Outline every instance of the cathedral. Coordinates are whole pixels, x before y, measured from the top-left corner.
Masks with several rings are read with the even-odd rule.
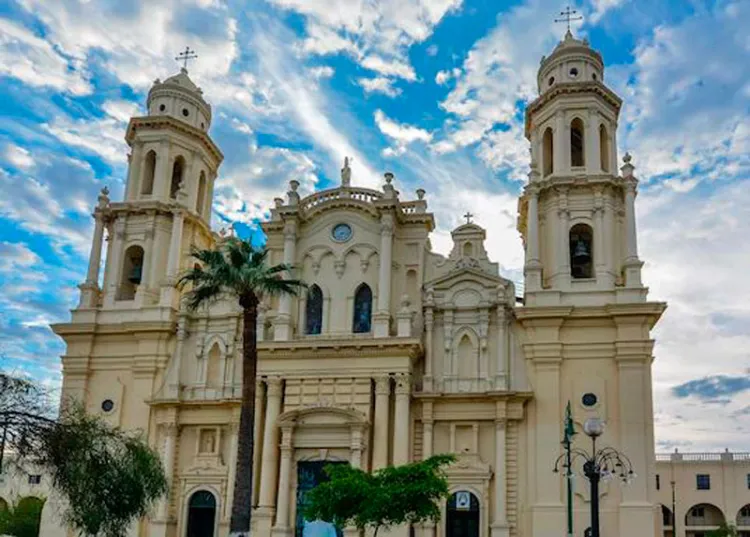
[[[436,224],[424,189],[403,195],[393,174],[385,173],[381,189],[361,188],[345,162],[339,186],[302,196],[293,177],[285,194],[275,199],[268,220],[261,223],[272,263],[287,262],[309,287],[303,295],[263,301],[257,324],[259,359],[255,430],[253,537],[357,536],[356,530],[313,524],[301,515],[306,493],[322,479],[325,464],[346,463],[369,470],[421,460],[437,453],[454,453],[458,459],[447,470],[450,492],[439,523],[390,529],[390,534],[423,537],[561,537],[566,528],[566,484],[553,465],[562,452],[563,418],[569,401],[577,432],[590,416],[607,423],[599,443],[627,454],[638,476],[631,484],[603,483],[599,491],[602,535],[628,537],[661,534],[661,511],[656,499],[651,367],[654,342],[650,334],[666,305],[649,301],[638,254],[635,203],[638,182],[628,153],[618,162],[616,134],[622,101],[606,84],[601,54],[568,33],[538,68],[538,96],[526,107],[525,132],[531,146],[529,179],[518,201],[518,228],[525,252],[523,297],[485,250],[486,229],[470,221],[452,230],[453,248],[446,257],[431,250],[430,235]],[[148,95],[146,115],[132,118],[125,133],[130,152],[124,200],[111,200],[105,188],[99,196],[88,273],[70,321],[52,327],[67,345],[63,363],[63,396],[82,399],[87,409],[126,429],[140,429],[161,456],[170,484],[170,494],[130,532],[135,537],[226,537],[233,491],[241,389],[241,316],[237,301],[226,299],[190,312],[175,281],[192,264],[191,249],[214,247],[223,237],[210,229],[214,187],[223,155],[209,134],[212,107],[184,70],[154,84]],[[591,501],[586,481],[579,477],[573,491],[574,535],[584,535]],[[577,434],[575,446],[590,448],[586,434]]]

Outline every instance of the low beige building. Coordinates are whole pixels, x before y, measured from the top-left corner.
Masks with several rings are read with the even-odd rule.
[[[676,451],[670,454],[657,454],[655,484],[657,501],[661,504],[663,532],[664,537],[702,537],[725,521],[737,527],[741,537],[750,537],[750,453],[681,453]]]
[[[628,455],[639,478],[628,487],[606,482],[600,492],[603,536],[647,536],[662,532],[655,477],[651,367],[653,343],[651,332],[666,304],[650,301],[642,280],[635,220],[636,178],[629,154],[618,171],[616,132],[622,100],[605,84],[604,64],[598,52],[569,33],[539,66],[538,96],[526,109],[526,134],[531,146],[529,181],[519,200],[518,227],[525,250],[523,300],[484,249],[487,230],[469,220],[452,231],[453,248],[447,257],[431,250],[430,236],[435,224],[424,189],[412,197],[400,192],[397,179],[386,173],[381,189],[360,188],[345,162],[339,186],[302,196],[293,177],[285,197],[276,199],[268,221],[263,223],[272,262],[288,262],[310,287],[303,297],[264,301],[258,323],[259,345],[253,535],[259,537],[314,537],[322,529],[300,515],[306,492],[321,480],[323,465],[343,461],[370,471],[451,451],[459,459],[448,471],[451,494],[439,525],[412,528],[419,537],[561,537],[566,517],[564,480],[551,470],[561,452],[562,416],[569,400],[577,430],[594,415],[608,422],[600,444],[613,446]],[[192,265],[189,250],[214,246],[222,239],[209,228],[214,184],[223,155],[208,133],[212,109],[185,70],[150,89],[147,115],[131,119],[125,138],[131,149],[125,199],[111,201],[106,191],[100,194],[88,273],[70,321],[52,327],[68,344],[63,362],[63,391],[119,426],[142,429],[162,457],[170,483],[170,496],[132,531],[138,536],[207,537],[227,535],[233,487],[241,377],[241,319],[236,302],[225,299],[197,311],[187,311],[175,283],[180,271]],[[583,487],[575,493],[575,535],[582,535],[588,524],[590,497]],[[106,230],[107,240],[103,279],[99,277]],[[588,447],[584,434],[578,434],[576,445]],[[410,528],[396,528],[393,535],[407,535]]]

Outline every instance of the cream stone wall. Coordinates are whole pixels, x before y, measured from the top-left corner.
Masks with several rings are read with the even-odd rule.
[[[681,453],[676,451],[670,454],[656,454],[656,473],[658,477],[658,489],[655,496],[662,513],[660,519],[662,534],[666,537],[696,537],[716,528],[722,520],[737,527],[742,537],[750,536],[750,453]],[[697,479],[698,474],[710,476],[709,490],[698,490]],[[655,480],[652,487],[657,487]]]

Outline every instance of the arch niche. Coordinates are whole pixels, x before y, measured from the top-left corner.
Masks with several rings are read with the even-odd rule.
[[[151,195],[153,191],[156,163],[156,154],[154,150],[150,150],[147,154],[144,161],[144,166],[143,177],[141,187],[141,195]]]
[[[548,126],[543,135],[543,175],[546,176],[551,174],[554,172],[553,157],[554,150],[553,145],[553,134],[552,129]]]
[[[186,537],[213,537],[215,533],[216,509],[217,508],[215,496],[210,492],[206,490],[198,490],[191,495],[188,505],[187,528]]]
[[[580,118],[576,118],[571,122],[570,129],[571,167],[582,167],[585,165],[584,150],[584,124]]]
[[[471,492],[466,490],[460,490],[453,493],[448,499],[446,513],[446,537],[480,537],[480,506],[479,501],[475,495]]]
[[[185,166],[185,160],[182,156],[178,156],[175,160],[173,165],[170,189],[170,198],[175,199],[183,181],[183,177]]]
[[[707,528],[717,528],[725,521],[725,517],[723,513],[719,508],[712,504],[704,503],[693,505],[688,511],[685,516],[685,526],[688,531],[692,527],[700,527],[701,531]]]
[[[125,251],[120,281],[120,300],[134,300],[137,288],[141,283],[142,279],[144,262],[144,251],[142,247],[138,245],[132,245]]]

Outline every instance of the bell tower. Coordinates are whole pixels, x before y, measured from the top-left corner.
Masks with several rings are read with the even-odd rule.
[[[213,242],[210,223],[214,184],[223,155],[208,134],[211,120],[211,106],[204,100],[202,90],[195,85],[184,67],[179,73],[162,81],[157,79],[148,94],[147,115],[130,119],[125,138],[131,149],[124,198],[122,202],[110,202],[108,196],[100,197],[94,216],[97,223],[87,279],[82,286],[81,308],[129,309],[153,306],[176,307],[178,295],[175,288],[176,278],[186,262],[191,247],[205,248]],[[99,288],[99,259],[102,249],[103,232],[106,227],[108,231],[108,244],[103,285]]]
[[[634,205],[637,183],[628,154],[620,176],[617,172],[616,130],[622,101],[604,82],[604,66],[601,55],[585,40],[577,40],[569,30],[548,58],[543,56],[537,77],[539,95],[526,109],[525,134],[531,145],[531,168],[529,180],[519,204],[519,227],[525,246],[526,301],[528,305],[599,305],[618,302],[646,301],[646,291],[640,279],[641,262],[637,254]]]

